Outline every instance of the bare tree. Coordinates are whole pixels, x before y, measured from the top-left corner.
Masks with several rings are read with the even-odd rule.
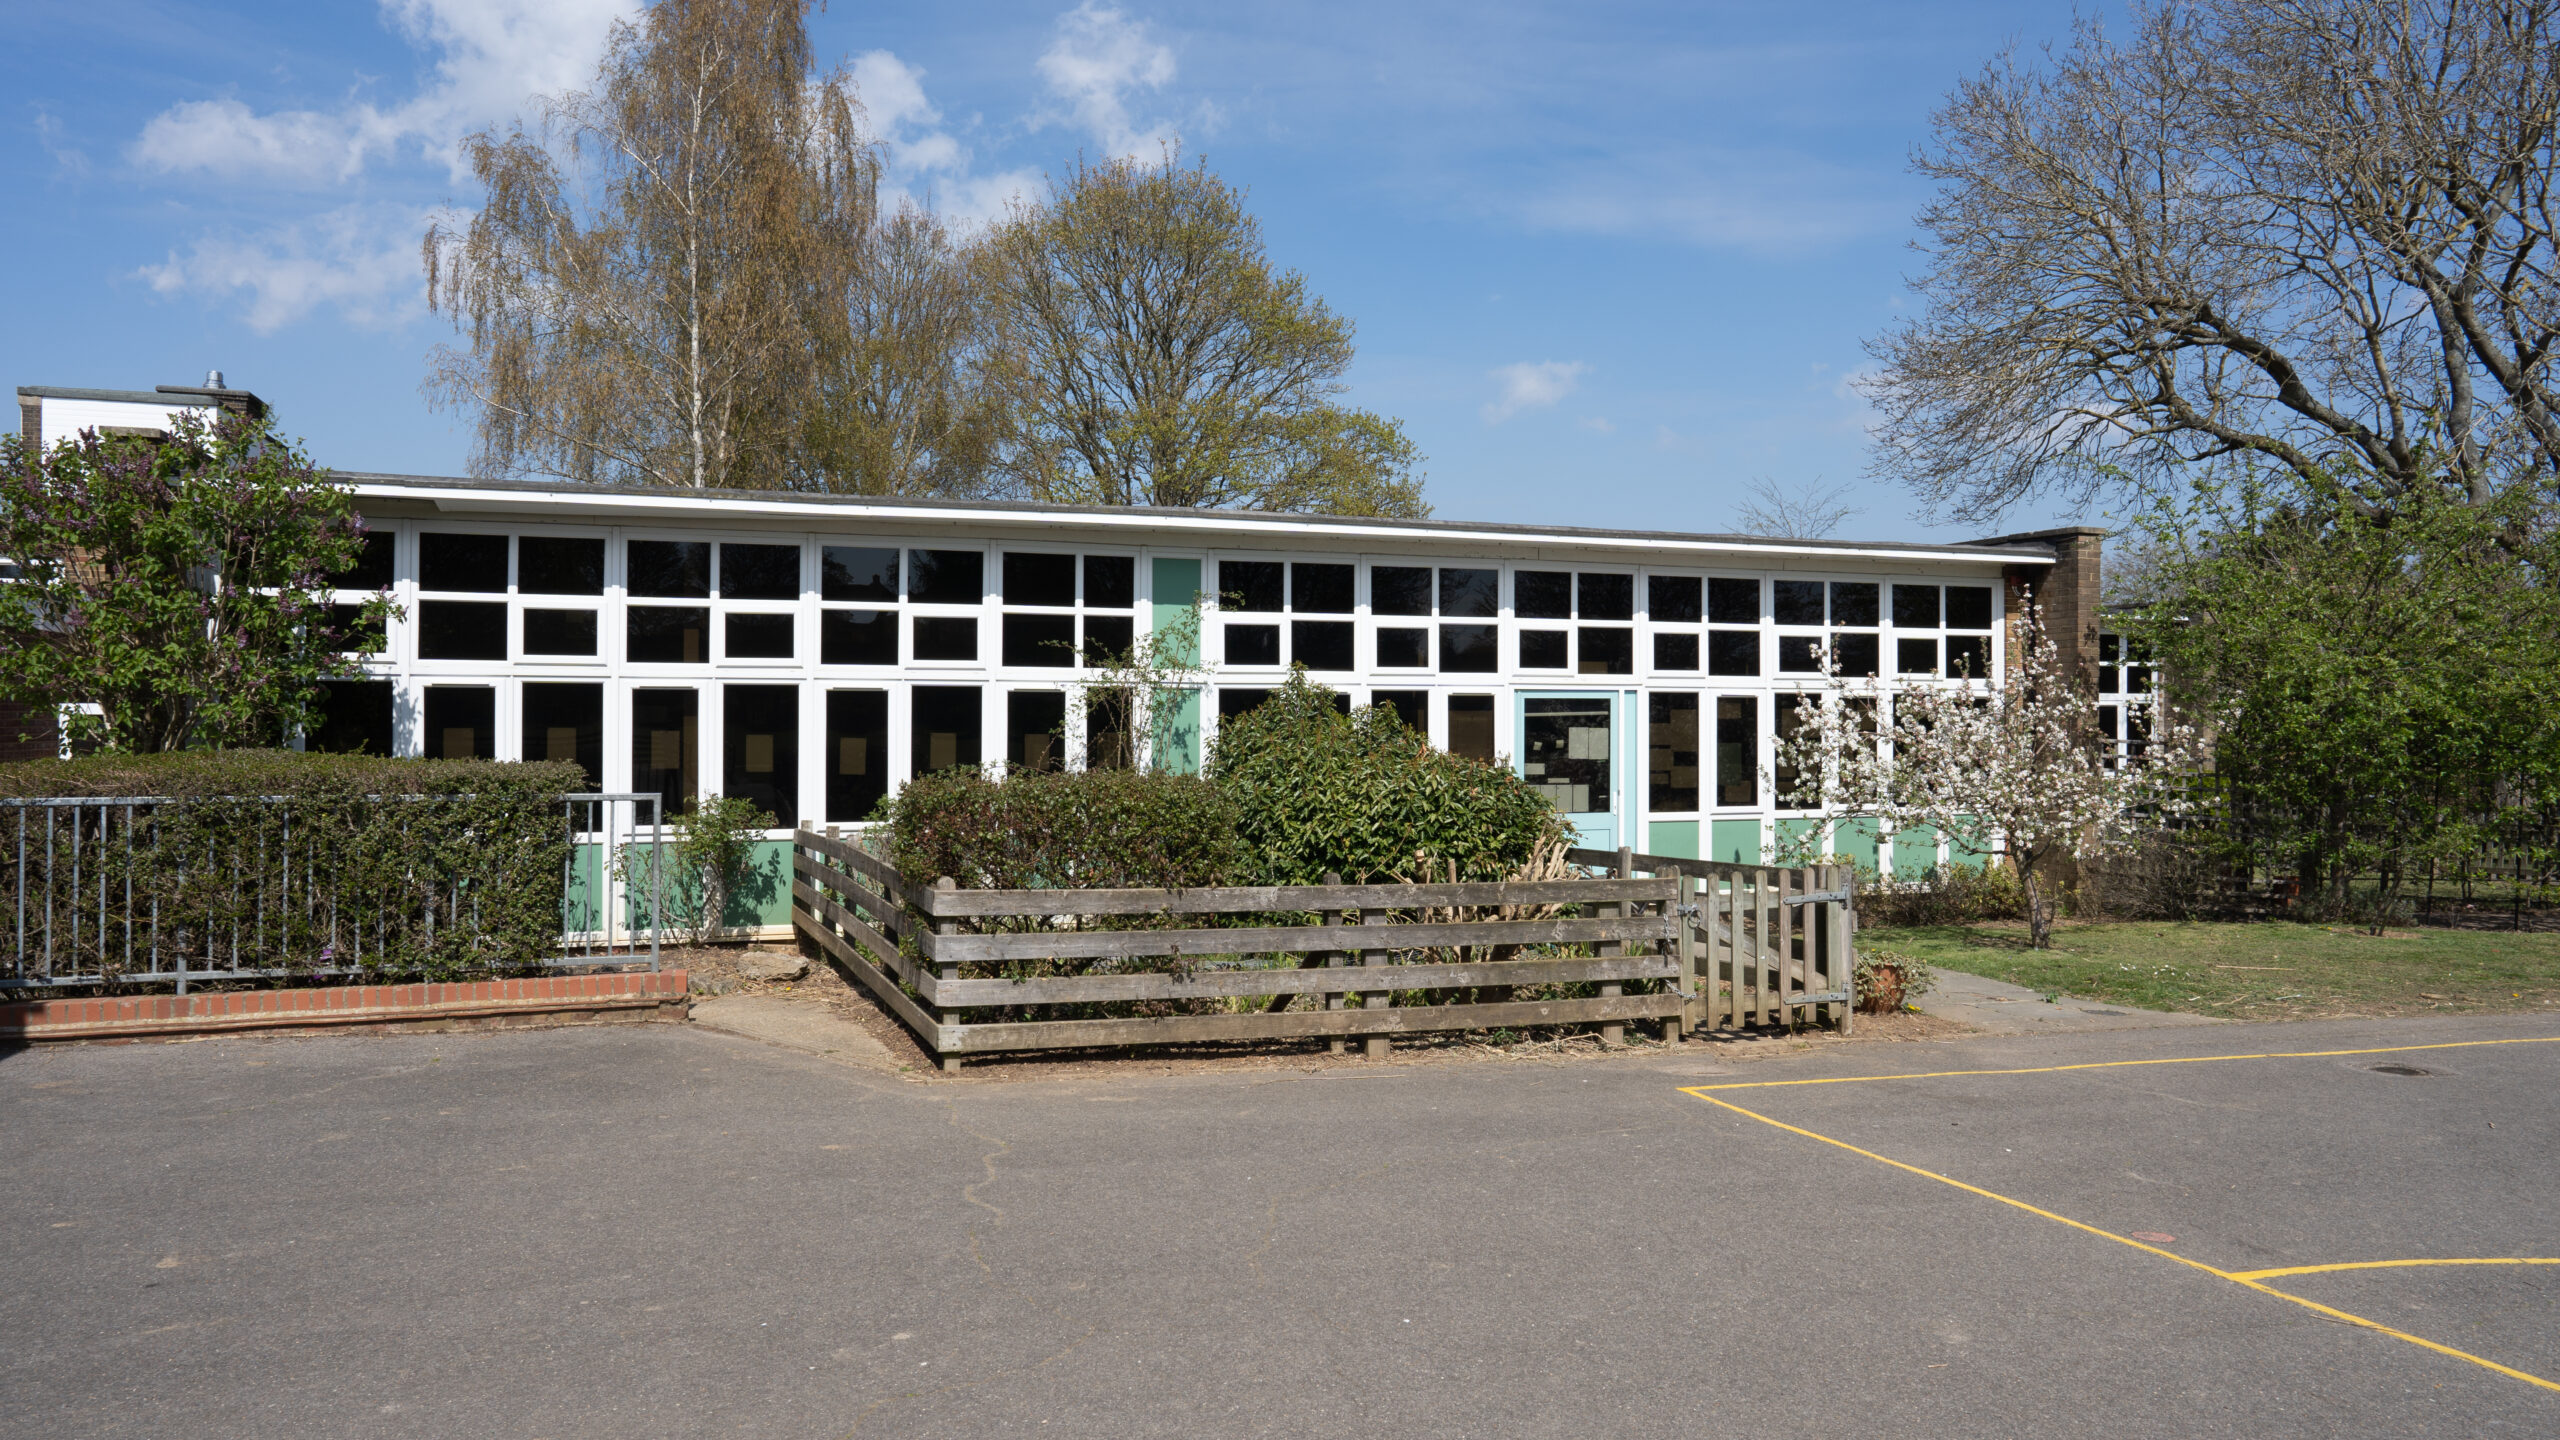
[[[850,82],[840,73],[813,82],[804,0],[658,0],[637,24],[617,22],[595,89],[545,100],[540,131],[478,132],[463,147],[489,199],[460,231],[434,224],[422,243],[430,299],[470,339],[467,353],[439,347],[427,386],[440,402],[478,408],[474,471],[705,486],[772,485],[787,481],[826,320],[811,310],[853,272],[872,225],[879,162],[860,132]]]
[[[1425,514],[1413,447],[1397,421],[1335,404],[1353,356],[1352,324],[1309,293],[1303,276],[1273,269],[1240,192],[1168,152],[1159,164],[1119,160],[1077,166],[1039,203],[1020,207],[989,234],[982,265],[1009,428],[1001,465],[1013,482],[1035,497],[1061,501],[1409,516]]]
[[[2560,465],[2552,354],[2560,337],[2560,291],[2555,291],[2555,124],[2560,122],[2560,0],[2198,0],[2137,8],[2121,45],[2089,20],[2039,67],[2005,56],[1959,87],[1935,117],[1936,139],[1914,162],[1941,190],[1923,214],[1922,314],[1871,342],[1883,371],[1866,389],[1885,418],[1874,466],[1966,519],[1984,520],[2033,497],[2085,502],[2116,481],[2154,482],[2195,461],[2235,456],[2271,465],[2371,516],[2434,494],[2481,505],[2513,486],[2552,488]]]
[[[1848,503],[1852,490],[1846,482],[1825,483],[1818,477],[1804,487],[1788,488],[1771,476],[1755,476],[1746,487],[1747,495],[1738,503],[1738,518],[1743,533],[1779,538],[1813,539],[1829,537],[1850,517],[1860,513],[1860,508]]]

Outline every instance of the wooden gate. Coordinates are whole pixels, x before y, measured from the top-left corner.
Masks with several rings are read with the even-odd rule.
[[[1854,953],[1854,870],[1846,866],[1762,867],[1619,851],[1575,850],[1568,857],[1576,863],[1629,878],[1641,873],[1680,877],[1681,911],[1689,918],[1681,939],[1683,993],[1691,998],[1683,1019],[1692,1032],[1829,1019],[1846,1035],[1851,1030],[1856,1003]]]

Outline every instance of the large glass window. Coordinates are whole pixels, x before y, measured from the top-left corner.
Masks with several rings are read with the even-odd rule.
[[[1797,791],[1804,778],[1800,770],[1783,759],[1785,746],[1794,741],[1815,718],[1816,697],[1798,694],[1774,696],[1773,707],[1773,736],[1779,747],[1779,758],[1773,769],[1775,792],[1773,799],[1778,808],[1791,809],[1817,808],[1820,802],[1818,795],[1799,795]]]
[[[1756,699],[1752,697],[1719,697],[1716,702],[1716,804],[1721,807],[1747,807],[1757,804],[1757,732]]]
[[[391,588],[395,577],[395,536],[389,532],[372,532],[363,536],[357,558],[350,566],[334,575],[331,582],[338,589],[376,591]]]
[[[1758,676],[1761,672],[1759,631],[1753,630],[1711,630],[1708,634],[1708,673],[1719,676]]]
[[[709,617],[708,608],[634,605],[626,608],[626,658],[633,663],[700,664],[708,661],[706,639]]]
[[[699,744],[698,691],[688,689],[643,689],[632,692],[632,790],[659,795],[662,807],[661,819],[690,812],[699,787],[698,762]]]
[[[1133,648],[1133,621],[1129,615],[1097,614],[1088,613],[1081,618],[1083,636],[1081,650],[1088,663],[1108,663],[1127,657]]]
[[[600,595],[604,592],[605,542],[600,538],[526,535],[518,538],[518,592],[525,594]]]
[[[1694,633],[1672,632],[1653,635],[1653,664],[1655,669],[1665,671],[1696,671],[1700,665],[1699,636]]]
[[[1071,607],[1076,603],[1076,557],[1065,553],[1005,552],[1002,563],[1002,600],[1006,606]]]
[[[828,665],[896,665],[898,644],[897,615],[894,611],[828,609],[821,612],[821,663]]]
[[[593,792],[602,788],[603,686],[590,683],[525,683],[521,696],[522,759],[575,762],[583,771],[585,788]]]
[[[1042,690],[1016,690],[1007,695],[1007,765],[1035,771],[1057,771],[1065,766],[1065,696],[1063,692]]]
[[[1221,609],[1246,612],[1275,613],[1284,610],[1284,564],[1274,561],[1221,560],[1218,564],[1218,603]]]
[[[1833,669],[1839,675],[1854,678],[1870,678],[1878,675],[1880,666],[1880,641],[1877,633],[1871,632],[1834,632],[1831,637]]]
[[[826,815],[829,822],[859,822],[867,820],[888,791],[888,693],[880,690],[835,690],[827,693],[826,782]]]
[[[729,796],[745,798],[772,816],[775,827],[788,828],[798,825],[798,691],[795,685],[724,685],[723,690],[724,749],[723,790]]]
[[[793,545],[755,544],[723,542],[719,548],[719,592],[723,599],[776,600],[796,600],[801,595],[800,546]]]
[[[908,600],[919,604],[979,605],[984,601],[984,557],[981,552],[952,550],[911,550],[906,553],[909,573]]]
[[[912,774],[920,776],[960,766],[974,766],[983,763],[981,690],[973,686],[915,686],[911,692]]]
[[[1491,619],[1499,615],[1500,571],[1488,568],[1443,568],[1438,571],[1441,618]]]
[[[1488,694],[1456,694],[1449,697],[1449,727],[1448,748],[1451,753],[1490,764],[1497,759],[1495,728],[1495,697]]]
[[[1134,753],[1131,694],[1126,689],[1097,689],[1085,691],[1084,705],[1085,741],[1085,765],[1088,770],[1126,770],[1134,767]]]
[[[978,658],[978,619],[974,616],[940,616],[918,615],[912,617],[913,635],[911,655],[918,660],[971,661]]]
[[[1893,623],[1898,629],[1937,629],[1941,622],[1941,595],[1938,586],[1897,583],[1892,588]]]
[[[1647,617],[1655,623],[1695,623],[1702,618],[1701,582],[1697,577],[1656,575],[1647,578]]]
[[[1428,668],[1430,663],[1429,645],[1430,630],[1419,627],[1380,627],[1375,633],[1376,663],[1380,668]]]
[[[1492,624],[1443,624],[1439,627],[1440,669],[1443,673],[1492,673],[1499,670],[1498,646],[1499,626]]]
[[[1649,698],[1648,767],[1650,809],[1659,812],[1696,811],[1699,807],[1700,752],[1699,697],[1696,693],[1656,693]]]
[[[423,710],[425,757],[433,759],[495,759],[495,688],[484,686],[428,686],[425,691]]]
[[[1575,577],[1579,618],[1586,620],[1621,621],[1633,619],[1634,601],[1633,577],[1625,574],[1581,573]]]
[[[1293,562],[1290,567],[1290,595],[1292,611],[1302,613],[1349,614],[1354,610],[1354,566],[1346,564]]]
[[[1633,630],[1621,627],[1584,627],[1578,629],[1579,674],[1624,675],[1633,673]]]
[[[821,599],[828,601],[869,601],[895,603],[899,598],[899,550],[887,548],[828,546],[822,548]]]
[[[1523,701],[1522,776],[1565,813],[1602,813],[1612,810],[1611,702],[1605,698],[1530,698]]]
[[[1312,671],[1349,671],[1354,669],[1354,624],[1348,621],[1317,621],[1295,620],[1291,626],[1291,642],[1294,661]]]
[[[712,548],[710,542],[688,541],[633,540],[626,542],[626,590],[630,595],[663,598],[708,598],[710,594]]]
[[[1134,559],[1127,556],[1087,555],[1082,558],[1084,582],[1084,604],[1089,609],[1127,609],[1134,606]]]
[[[1761,618],[1761,584],[1757,579],[1717,577],[1708,581],[1708,618],[1716,624],[1757,625]]]
[[[733,611],[725,616],[724,655],[730,659],[787,659],[793,656],[797,616],[787,613],[742,613]]]
[[[1380,690],[1372,693],[1371,705],[1385,707],[1393,711],[1404,724],[1428,740],[1431,735],[1428,692],[1416,690]]]
[[[1565,619],[1571,616],[1572,576],[1569,572],[1524,571],[1514,573],[1514,613],[1517,618]]]
[[[1407,616],[1429,616],[1432,612],[1432,571],[1426,567],[1372,566],[1371,568],[1372,613],[1378,615]]]
[[[1565,670],[1568,666],[1568,633],[1561,630],[1521,630],[1517,636],[1519,668]]]
[[[422,600],[418,605],[420,658],[431,660],[507,660],[507,605],[504,601],[486,602],[439,600]]]
[[[827,696],[827,820],[867,820],[888,793],[888,692],[884,689],[829,689]]]
[[[1880,586],[1873,582],[1833,582],[1830,586],[1831,623],[1836,626],[1874,627],[1879,623]]]
[[[1002,617],[1002,659],[1006,666],[1066,668],[1073,665],[1075,658],[1076,617],[1072,614],[1008,613]]]
[[[383,757],[395,754],[394,723],[394,685],[388,680],[322,681],[319,724],[305,736],[306,750],[335,753],[367,753]]]
[[[1223,663],[1230,666],[1277,666],[1280,662],[1280,627],[1274,624],[1245,624],[1226,622],[1220,626],[1224,649]]]
[[[1781,626],[1822,627],[1826,622],[1825,585],[1818,581],[1780,579],[1772,583],[1774,621]]]
[[[475,593],[505,593],[509,587],[508,563],[509,543],[506,535],[470,534],[428,532],[420,534],[420,588],[426,590]]]
[[[528,656],[555,656],[594,657],[598,649],[597,612],[591,609],[556,609],[528,607],[522,611],[524,653]]]

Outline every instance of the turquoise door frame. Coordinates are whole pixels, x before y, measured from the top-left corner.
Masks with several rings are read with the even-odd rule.
[[[1568,727],[1584,731],[1596,729],[1605,739],[1609,754],[1598,759],[1607,766],[1607,803],[1565,812],[1583,846],[1600,849],[1616,849],[1622,836],[1636,835],[1637,787],[1642,775],[1633,763],[1641,754],[1635,691],[1604,690],[1520,690],[1514,692],[1514,771],[1534,783],[1550,783],[1544,758],[1533,760],[1529,720],[1532,701],[1595,701],[1607,707],[1608,719],[1601,725]],[[1569,758],[1586,766],[1594,759],[1586,753]],[[1542,767],[1538,776],[1528,774],[1533,763]],[[1560,810],[1571,802],[1558,800]]]

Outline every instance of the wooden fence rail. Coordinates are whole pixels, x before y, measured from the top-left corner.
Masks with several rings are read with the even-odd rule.
[[[1680,909],[1691,921],[1682,945],[1692,1002],[1683,1019],[1691,1031],[1796,1024],[1802,1017],[1831,1020],[1843,1034],[1850,1032],[1856,1007],[1854,949],[1854,869],[1839,866],[1765,867],[1635,853],[1576,849],[1567,853],[1569,861],[1631,878],[1636,871],[1678,877],[1683,893]]]
[[[1339,1051],[1355,1036],[1380,1056],[1395,1034],[1591,1023],[1614,1043],[1628,1020],[1657,1021],[1675,1039],[1689,1016],[1716,1013],[1697,997],[1691,944],[1700,922],[1684,924],[1679,909],[1703,882],[1668,873],[1639,877],[1628,851],[1605,856],[1614,878],[1529,882],[1128,890],[960,890],[948,879],[920,886],[852,839],[803,827],[794,834],[794,924],[875,992],[951,1070],[969,1054],[1070,1047],[1326,1036]],[[1183,1005],[1192,1013],[1051,1017],[1032,1006]],[[1174,917],[1271,916],[1267,924],[1170,928]],[[1465,918],[1464,910],[1569,907],[1552,918]],[[1521,987],[1592,985],[1593,996],[1520,1000]],[[1146,928],[1071,929],[1063,922],[1104,917]],[[998,1007],[1028,1017],[972,1020],[968,1012]],[[1755,936],[1758,922],[1746,913],[1733,923]],[[1042,975],[990,973],[1038,967]]]

